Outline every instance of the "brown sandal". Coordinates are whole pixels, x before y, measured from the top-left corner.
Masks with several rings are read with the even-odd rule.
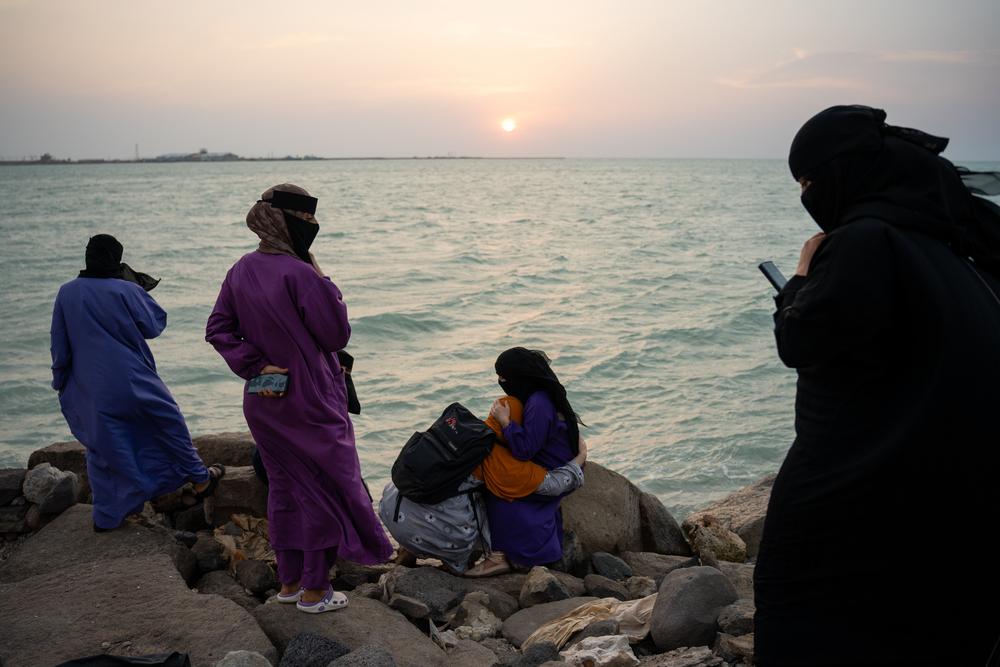
[[[474,567],[465,572],[465,577],[476,578],[494,576],[506,573],[511,571],[511,566],[505,555],[499,552],[493,552]]]

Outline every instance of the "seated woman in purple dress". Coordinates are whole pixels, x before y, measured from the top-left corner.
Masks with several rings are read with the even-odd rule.
[[[347,345],[351,331],[340,289],[323,273],[309,249],[320,227],[313,216],[317,200],[300,187],[286,184],[267,189],[247,215],[247,226],[260,237],[259,249],[242,257],[228,272],[207,325],[206,337],[237,375],[247,380],[261,374],[278,373],[288,375],[287,392],[244,393],[244,413],[269,478],[268,513],[270,542],[276,553],[281,590],[276,601],[297,604],[298,609],[311,614],[346,607],[347,597],[330,588],[329,572],[337,557],[370,565],[388,560],[392,550],[362,481],[344,375],[336,353]]]
[[[524,407],[521,425],[510,419],[510,408],[501,400],[494,402],[490,413],[501,425],[506,443],[514,457],[521,460],[530,460],[549,470],[564,466],[578,454],[580,437],[577,415],[569,403],[565,389],[551,368],[543,352],[516,347],[501,353],[495,364],[499,384],[505,393],[520,400]],[[563,534],[560,507],[561,496],[552,497],[535,493],[523,498],[507,500],[486,493],[486,503],[494,552],[465,574],[472,577],[489,576],[509,571],[512,565],[526,567],[551,563],[561,559]]]

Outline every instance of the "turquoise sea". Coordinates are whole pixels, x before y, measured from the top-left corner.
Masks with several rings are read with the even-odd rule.
[[[266,187],[294,181],[319,197],[320,233],[313,249],[324,269],[342,289],[351,314],[356,383],[364,411],[355,420],[363,474],[379,490],[399,449],[413,431],[426,428],[449,402],[459,401],[482,416],[499,393],[492,361],[506,347],[521,345],[546,350],[583,421],[592,459],[619,471],[660,497],[677,518],[777,468],[793,438],[794,372],[782,366],[773,348],[771,288],[755,267],[766,258],[792,273],[802,241],[816,230],[798,202],[798,188],[782,161],[664,160],[341,160],[336,161],[24,166],[0,168],[0,466],[23,466],[35,448],[71,438],[50,383],[48,337],[52,302],[59,285],[77,275],[89,235],[104,232],[119,237],[129,264],[163,279],[153,295],[169,314],[167,330],[151,344],[161,376],[178,401],[193,435],[246,430],[240,401],[243,384],[204,340],[204,326],[228,266],[257,243],[244,223],[245,213]]]

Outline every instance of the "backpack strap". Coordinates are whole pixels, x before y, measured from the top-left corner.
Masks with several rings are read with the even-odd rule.
[[[403,497],[401,493],[400,494],[397,489],[397,499],[395,505],[393,517],[393,521],[398,523],[401,503]]]
[[[487,547],[477,509],[476,495],[481,493],[483,486],[478,486],[472,488],[465,492],[470,502],[476,525],[477,531],[484,554],[488,553],[489,549]]]

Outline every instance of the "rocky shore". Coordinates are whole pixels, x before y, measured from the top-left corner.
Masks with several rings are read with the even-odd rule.
[[[249,434],[227,433],[194,439],[203,461],[224,463],[228,470],[214,497],[202,504],[179,492],[155,500],[117,531],[93,533],[84,448],[76,442],[54,444],[32,453],[27,469],[0,469],[0,663],[6,667],[51,665],[91,655],[137,656],[176,651],[188,654],[194,667],[411,667],[529,667],[567,664],[594,667],[733,667],[753,664],[753,566],[773,476],[765,478],[678,523],[654,495],[643,492],[620,475],[593,462],[587,464],[585,486],[564,501],[565,553],[560,563],[485,579],[456,578],[437,568],[437,560],[418,561],[415,567],[389,564],[368,567],[341,560],[330,573],[333,586],[349,595],[348,609],[312,616],[272,601],[278,585],[267,537],[266,488],[255,476],[250,463],[254,444]]]

